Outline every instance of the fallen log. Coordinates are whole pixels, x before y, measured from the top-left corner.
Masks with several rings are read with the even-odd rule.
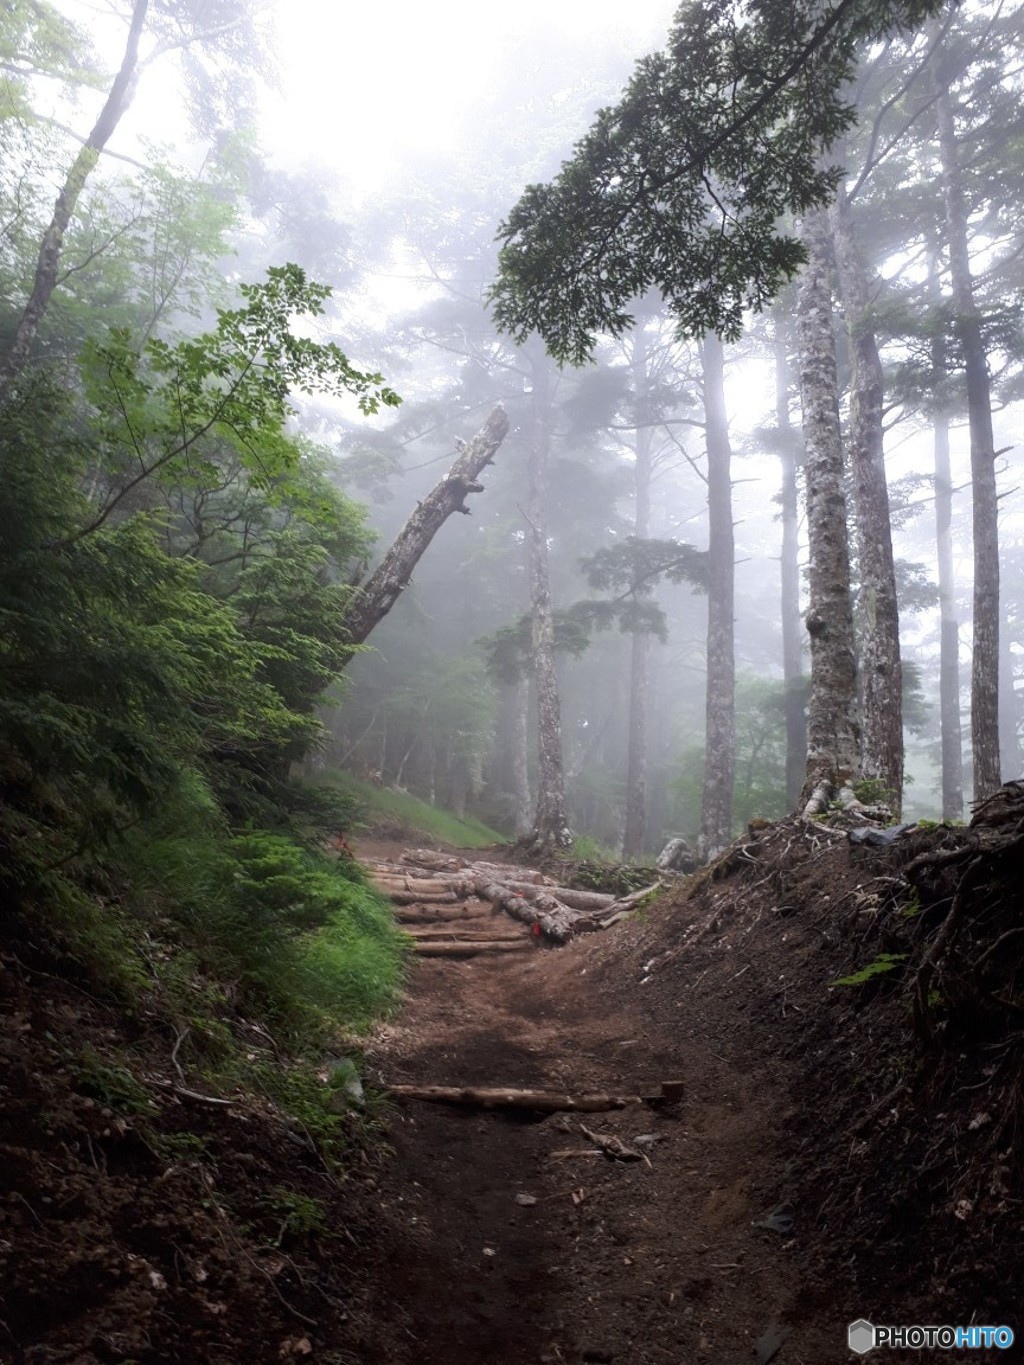
[[[482,916],[479,907],[469,907],[460,902],[450,907],[446,905],[433,908],[419,908],[415,906],[397,908],[394,913],[395,920],[402,925],[417,925],[454,924],[476,919],[487,922],[492,918],[486,910]]]
[[[604,929],[620,920],[664,883],[657,881],[624,897],[557,885],[541,873],[530,869],[481,861],[469,863],[461,857],[424,849],[412,849],[402,853],[402,865],[379,862],[374,865],[374,884],[397,905],[414,907],[417,912],[427,905],[453,905],[462,900],[479,897],[553,943],[564,944],[576,934]],[[425,922],[418,913],[416,920],[405,920],[400,911],[397,917],[403,922]],[[414,866],[421,870],[419,876],[412,875],[406,868]]]
[[[432,878],[416,878],[377,872],[372,877],[373,885],[386,894],[413,892],[427,896],[453,890],[450,879],[443,875]]]
[[[518,936],[517,941],[513,942],[501,940],[483,940],[458,942],[416,941],[414,951],[418,956],[431,957],[467,957],[486,954],[529,950],[532,946],[530,940],[524,936]]]
[[[465,861],[457,856],[443,854],[433,850],[421,849],[405,850],[401,856],[402,863],[407,863],[440,871],[457,872],[466,866]]]
[[[414,891],[399,891],[388,892],[389,899],[395,904],[401,906],[423,904],[453,904],[462,899],[453,891],[436,891],[426,894]]]
[[[515,919],[532,926],[536,924],[544,935],[560,943],[566,942],[572,935],[577,914],[556,902],[550,907],[543,906],[537,901],[531,902],[498,884],[481,879],[475,886],[476,894],[486,900],[490,901]]]
[[[606,1112],[640,1106],[645,1102],[640,1095],[583,1094],[574,1096],[567,1093],[527,1089],[400,1085],[390,1086],[391,1093],[401,1098],[490,1109],[515,1109],[545,1112]]]
[[[470,928],[436,927],[432,925],[416,925],[406,931],[418,942],[445,941],[474,943],[495,942],[527,942],[528,938],[523,932],[510,926],[509,931],[494,933],[489,931],[489,926],[483,924],[478,928]]]

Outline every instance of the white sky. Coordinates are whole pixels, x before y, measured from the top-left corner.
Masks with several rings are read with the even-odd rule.
[[[270,101],[261,140],[279,157],[320,162],[338,168],[359,195],[375,190],[409,156],[449,145],[463,116],[485,92],[491,73],[497,71],[513,39],[541,31],[572,60],[574,34],[605,35],[621,46],[627,63],[664,42],[677,0],[516,0],[501,5],[479,0],[436,0],[429,5],[412,0],[379,0],[374,4],[337,4],[330,0],[281,0],[276,9],[278,47],[283,68],[282,94]]]

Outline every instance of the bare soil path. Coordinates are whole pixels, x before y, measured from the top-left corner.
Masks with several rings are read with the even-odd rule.
[[[685,1081],[684,1099],[678,1104],[589,1115],[522,1115],[408,1101],[396,1106],[392,1128],[395,1156],[381,1177],[379,1201],[387,1259],[379,1268],[379,1314],[388,1316],[419,1364],[614,1362],[618,1365],[768,1365],[821,1365],[849,1359],[840,1309],[808,1312],[781,1133],[788,1090],[782,1065],[753,1046],[735,1001],[715,1011],[684,975],[649,977],[637,955],[644,929],[632,922],[559,948],[415,962],[404,1009],[374,1040],[369,1059],[382,1082],[648,1093],[670,1078]],[[507,935],[511,920],[471,901],[458,930]],[[581,1129],[581,1122],[594,1134],[617,1137],[642,1160],[609,1159]],[[378,1361],[396,1361],[393,1336]],[[379,844],[360,855],[382,856]]]

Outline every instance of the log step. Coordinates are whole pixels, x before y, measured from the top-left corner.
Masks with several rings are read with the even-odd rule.
[[[516,942],[486,940],[457,942],[417,941],[414,950],[418,956],[429,957],[470,957],[479,955],[530,950],[533,946],[530,939],[524,936],[519,936]]]

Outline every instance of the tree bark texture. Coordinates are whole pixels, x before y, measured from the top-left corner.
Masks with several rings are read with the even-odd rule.
[[[897,596],[883,442],[884,377],[876,337],[870,318],[871,289],[868,273],[856,242],[845,188],[841,186],[831,213],[834,248],[851,358],[851,385],[848,447],[856,514],[860,576],[860,667],[862,718],[861,776],[880,781],[886,793],[882,798],[898,820],[902,803],[904,768],[902,705],[902,673]]]
[[[529,834],[532,826],[532,804],[529,777],[528,755],[530,682],[525,674],[512,687],[511,742],[511,761],[514,804],[514,830],[517,840]]]
[[[706,446],[708,461],[709,558],[706,702],[706,747],[699,852],[705,860],[714,857],[731,838],[735,763],[734,543],[731,490],[731,457],[724,389],[724,351],[720,339],[709,334],[701,343]]]
[[[647,632],[637,632],[632,635],[628,721],[626,805],[622,855],[627,858],[642,853],[646,845],[647,728],[650,690],[651,638]],[[651,483],[653,460],[653,430],[646,421],[645,404],[649,381],[647,341],[643,326],[639,324],[634,333],[631,360],[633,391],[637,425],[634,446],[634,535],[641,540],[650,536]]]
[[[1000,787],[999,712],[999,638],[1000,630],[998,516],[990,385],[981,321],[975,303],[969,250],[968,211],[961,170],[953,104],[948,84],[939,73],[935,78],[936,105],[955,329],[962,350],[967,394],[971,453],[974,570],[971,722],[975,802],[987,797]]]
[[[963,816],[963,744],[960,703],[959,627],[955,588],[952,530],[952,507],[953,491],[950,456],[950,414],[940,402],[933,415],[933,428],[936,543],[940,615],[940,720],[942,816],[944,820],[961,820]],[[939,333],[932,342],[932,369],[937,378],[945,375],[948,359],[946,339]],[[929,276],[934,304],[942,303],[936,267],[933,263]]]
[[[351,644],[361,644],[391,609],[409,582],[413,571],[439,529],[453,512],[470,513],[464,502],[468,494],[483,491],[478,479],[486,465],[491,463],[508,430],[508,417],[501,406],[494,409],[479,432],[464,448],[444,479],[420,502],[367,582],[361,586],[341,625],[346,637]]]
[[[948,413],[940,412],[935,415],[933,422],[935,473],[935,503],[938,580],[940,604],[940,707],[942,809],[943,820],[959,820],[963,818],[963,748],[960,702],[959,625],[956,603],[951,523],[952,519],[952,487]]]
[[[149,0],[135,0],[131,21],[121,64],[94,127],[73,161],[55,202],[52,218],[40,245],[32,291],[18,324],[8,354],[0,370],[0,401],[4,400],[12,385],[27,364],[57,281],[65,235],[83,189],[102,152],[133,99],[137,73],[139,44],[146,22]]]
[[[789,401],[790,380],[788,339],[781,322],[777,322],[775,340],[776,415],[781,464],[780,502],[782,527],[781,548],[781,610],[786,732],[786,809],[795,809],[803,784],[807,752],[807,724],[804,698],[803,635],[800,611],[799,524],[797,470],[800,458],[799,437],[792,424]]]
[[[548,477],[551,431],[551,361],[538,347],[531,360],[532,390],[531,428],[529,434],[527,533],[528,559],[531,605],[533,670],[537,717],[538,771],[537,801],[533,827],[525,845],[538,852],[571,846],[572,840],[565,812],[565,794],[560,704],[555,657],[553,615],[550,588],[547,519]]]
[[[821,792],[834,793],[859,774],[860,733],[857,719],[856,662],[851,598],[847,515],[843,476],[843,454],[837,395],[838,384],[829,271],[827,219],[822,211],[807,216],[803,230],[808,259],[801,278],[798,307],[808,532],[810,557],[808,614],[805,619],[811,646],[811,693],[808,723],[808,753],[802,804]]]

